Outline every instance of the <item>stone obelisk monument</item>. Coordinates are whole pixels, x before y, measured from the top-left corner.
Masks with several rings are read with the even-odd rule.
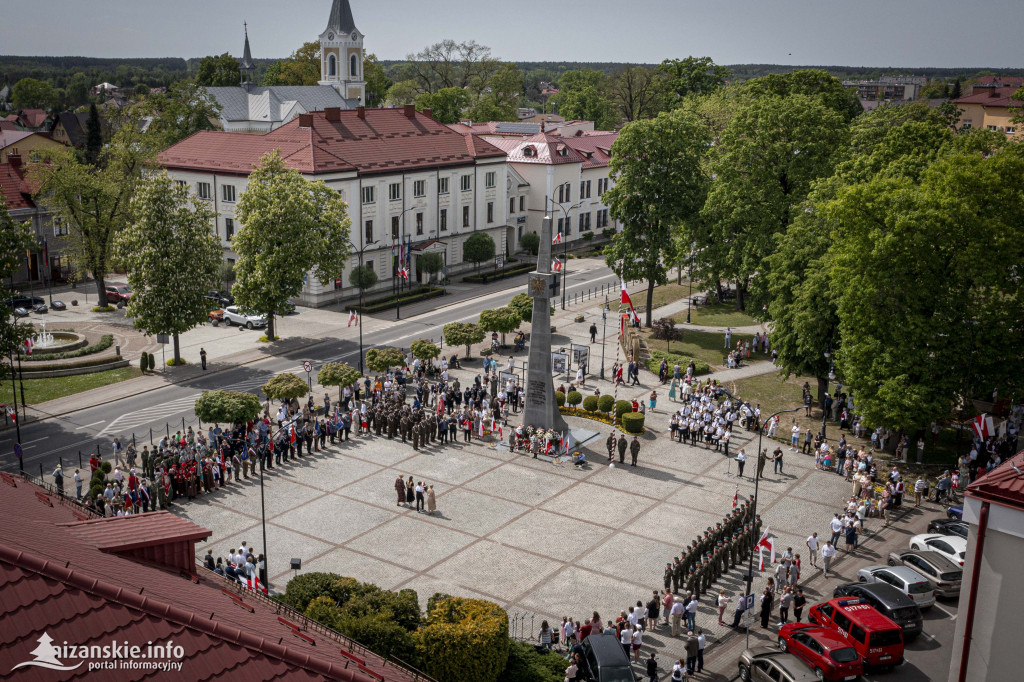
[[[559,410],[555,399],[552,372],[550,309],[551,298],[557,294],[558,276],[551,271],[552,220],[549,215],[543,219],[538,252],[538,268],[529,275],[528,292],[533,298],[533,306],[530,347],[525,400],[524,425],[553,430],[569,437],[569,430]]]

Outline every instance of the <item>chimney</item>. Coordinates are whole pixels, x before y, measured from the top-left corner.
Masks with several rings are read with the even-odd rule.
[[[8,163],[10,164],[12,168],[17,169],[21,168],[22,162],[21,155],[19,154],[9,153],[7,159]]]
[[[432,109],[428,108],[423,110],[422,114],[429,119],[433,119],[432,113]]]
[[[416,110],[414,105],[404,105],[404,115],[408,118],[415,119],[416,114]]]
[[[366,110],[364,106],[359,106],[356,110],[357,117],[362,120],[365,120],[366,116],[365,114]]]
[[[311,113],[299,114],[299,128],[312,128],[313,124],[313,114]]]
[[[342,110],[338,107],[326,107],[325,110],[325,117],[327,121],[334,122],[339,122],[341,118],[340,114]]]
[[[1000,95],[999,88],[997,87],[993,87],[990,92],[990,97],[995,98],[999,97]]]

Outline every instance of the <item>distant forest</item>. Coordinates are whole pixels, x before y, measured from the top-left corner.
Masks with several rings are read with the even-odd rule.
[[[0,55],[0,85],[11,85],[27,77],[49,82],[54,88],[65,88],[75,73],[83,73],[91,85],[108,81],[122,88],[133,88],[141,84],[151,87],[165,86],[194,74],[200,58],[113,58],[22,56]],[[919,75],[934,79],[970,78],[985,75],[1023,76],[1024,69],[979,67],[975,68],[922,68],[835,66],[795,66],[764,64],[735,64],[726,66],[738,81],[774,73],[783,73],[804,68],[822,69],[841,79],[874,79],[884,75]],[[612,62],[542,62],[523,61],[516,63],[526,77],[527,82],[538,80],[556,80],[568,70],[591,69],[611,74],[624,68],[628,64]],[[258,79],[277,59],[256,59]],[[395,72],[404,60],[382,60],[381,64],[390,74]]]

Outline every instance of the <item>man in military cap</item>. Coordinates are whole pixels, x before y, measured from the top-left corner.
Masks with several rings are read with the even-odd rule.
[[[612,432],[606,441],[606,445],[608,453],[608,461],[612,462],[614,457],[614,453],[616,448],[616,437],[614,432]]]
[[[688,571],[686,583],[686,591],[690,593],[696,593],[698,590],[699,578],[697,574],[697,570],[695,566],[691,566]]]
[[[640,451],[640,444],[637,436],[634,436],[631,444],[630,445],[631,462],[631,466],[635,467],[637,463],[637,459]]]
[[[665,590],[671,589],[674,593],[677,589],[676,567],[680,566],[678,558],[675,561],[675,568],[672,563],[667,563],[664,574],[664,586]]]
[[[627,441],[624,434],[622,434],[619,439],[617,445],[619,456],[619,460],[620,464],[624,464],[624,460],[627,447]]]

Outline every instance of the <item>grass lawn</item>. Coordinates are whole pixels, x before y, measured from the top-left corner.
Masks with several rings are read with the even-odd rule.
[[[691,323],[696,325],[730,327],[738,327],[759,324],[754,318],[746,313],[735,310],[735,302],[716,303],[706,306],[694,307],[691,312]],[[677,323],[683,323],[687,320],[685,311],[672,316]]]
[[[24,380],[25,399],[28,404],[36,404],[63,397],[140,376],[142,372],[138,367],[130,366],[121,368],[88,374],[51,378],[29,379]],[[0,402],[12,404],[13,400],[10,380],[0,384]],[[21,401],[20,382],[15,381],[19,391],[18,400]]]
[[[682,284],[669,283],[655,288],[653,296],[653,308],[656,312],[657,308],[679,300],[685,299],[690,291],[688,283],[684,280]],[[634,306],[638,312],[645,310],[647,290],[645,286],[641,291],[631,294]],[[612,304],[614,310],[615,297],[613,296]]]
[[[779,410],[800,406],[802,394],[801,387],[805,381],[811,385],[812,393],[816,395],[816,382],[813,378],[792,376],[784,380],[781,374],[769,374],[738,380],[728,388],[745,400],[761,406],[762,415],[767,416]],[[946,428],[939,433],[938,445],[932,445],[930,433],[926,439],[924,463],[933,465],[950,464],[956,462],[957,442],[957,433],[955,429]],[[815,435],[821,430],[821,410],[813,405],[810,417],[805,416],[804,410],[780,416],[778,436],[788,442],[793,419],[801,426],[801,446],[803,442],[803,430],[809,427]],[[870,438],[856,439],[851,431],[842,431],[848,443],[855,447],[871,447]],[[835,443],[840,435],[839,423],[829,420],[826,431],[830,442]],[[960,445],[959,452],[966,452],[969,448],[970,438],[964,433]],[[916,439],[911,438],[910,463],[916,462]]]
[[[727,351],[724,347],[724,335],[719,333],[703,332],[683,330],[683,341],[668,342],[650,338],[650,330],[644,330],[644,336],[649,348],[689,356],[703,361],[715,368],[724,367]],[[747,363],[765,361],[769,357],[759,353],[752,353]],[[734,334],[732,338],[733,347],[740,340],[748,341],[752,340],[752,335]]]

